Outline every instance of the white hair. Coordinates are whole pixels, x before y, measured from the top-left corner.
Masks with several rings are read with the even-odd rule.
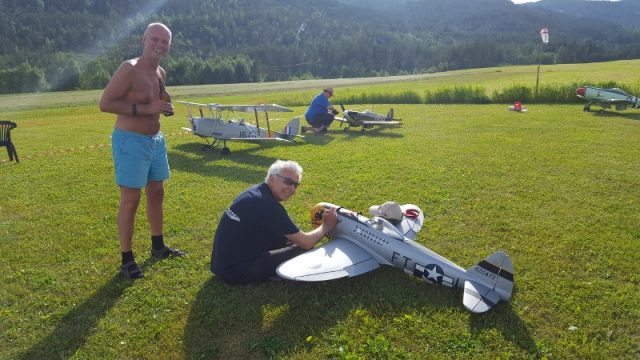
[[[299,182],[302,178],[303,169],[297,162],[290,160],[285,161],[281,160],[276,160],[270,167],[267,174],[265,178],[265,182],[268,182],[269,178],[277,175],[281,174],[283,170],[289,170],[294,172],[298,177]]]

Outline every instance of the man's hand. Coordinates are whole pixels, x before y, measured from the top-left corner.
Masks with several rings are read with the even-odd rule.
[[[331,209],[325,210],[322,219],[322,227],[325,234],[332,230],[336,225],[338,221],[337,214],[337,207],[332,207]]]

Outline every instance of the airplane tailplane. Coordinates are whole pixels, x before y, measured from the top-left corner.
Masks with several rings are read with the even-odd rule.
[[[514,283],[514,273],[512,261],[506,253],[501,251],[497,251],[466,271],[472,277],[476,279],[479,283],[483,284],[498,295],[500,300],[506,301],[510,299],[512,294]]]
[[[298,116],[299,117],[294,117],[283,129],[279,134],[279,137],[289,140],[293,139],[295,136],[299,134],[300,128],[300,117]]]
[[[475,313],[481,313],[489,310],[500,301],[506,301],[510,299],[512,294],[514,283],[512,262],[508,255],[502,251],[498,251],[467,270],[469,277],[464,284],[463,304],[469,310]]]

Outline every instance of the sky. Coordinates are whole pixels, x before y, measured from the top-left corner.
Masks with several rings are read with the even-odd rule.
[[[541,0],[512,0],[513,3],[518,4],[534,2],[537,2]],[[603,1],[619,1],[617,0],[600,0]]]

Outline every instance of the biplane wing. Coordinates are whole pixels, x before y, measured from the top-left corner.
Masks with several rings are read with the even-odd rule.
[[[216,107],[221,110],[226,110],[244,112],[253,112],[257,111],[262,112],[290,112],[294,111],[282,105],[274,104],[270,104],[248,105],[224,105],[216,104]]]

